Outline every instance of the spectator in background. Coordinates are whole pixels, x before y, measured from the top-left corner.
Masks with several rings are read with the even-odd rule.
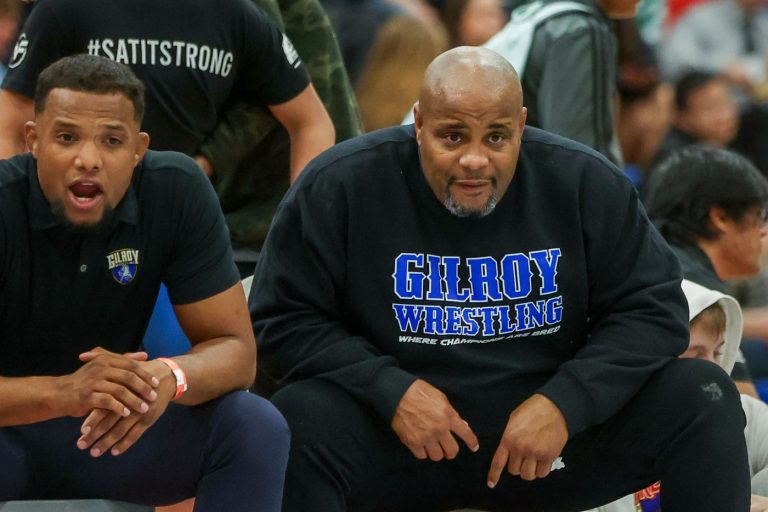
[[[353,86],[356,84],[376,35],[385,22],[391,17],[401,13],[398,8],[385,2],[366,0],[323,0],[323,6],[329,15],[338,39],[345,66]]]
[[[418,94],[426,67],[436,56],[448,49],[448,40],[446,32],[440,23],[428,27],[417,19],[407,16],[396,16],[389,19],[378,33],[363,70],[357,88],[357,98],[365,130],[370,131],[389,126],[400,124],[403,114],[412,108],[413,103]]]
[[[230,232],[237,262],[242,276],[251,275],[276,208],[290,184],[290,138],[288,132],[258,99],[231,101],[220,117],[218,126],[212,135],[201,147],[201,153],[210,161],[218,162],[216,171],[211,178],[220,200]],[[337,141],[342,141],[362,133],[362,125],[355,98],[329,18],[318,0],[254,0],[255,4],[263,10],[278,28],[285,32],[309,73],[313,85],[331,118]]]
[[[763,111],[762,107],[751,108],[740,117],[731,86],[723,76],[701,71],[693,71],[683,75],[676,84],[674,125],[664,140],[654,161],[656,166],[677,150],[699,143],[706,143],[719,147],[728,147],[757,165],[766,163],[763,157],[766,151],[765,130],[760,128],[758,113]],[[745,340],[742,346],[750,372],[757,379],[768,378],[768,278],[765,268],[756,275],[742,275],[736,282],[727,284],[727,291],[739,300],[744,312],[744,332]],[[658,178],[654,165],[650,171],[643,193],[647,203]],[[746,120],[747,126],[740,126],[741,119]],[[766,170],[758,168],[764,175]]]
[[[202,0],[177,0],[159,3],[148,0],[118,0],[104,4],[96,0],[40,0],[23,26],[11,68],[0,93],[0,108],[13,107],[14,116],[4,116],[0,131],[0,156],[9,156],[23,151],[22,126],[31,116],[32,103],[31,96],[38,73],[49,63],[64,55],[87,53],[109,56],[134,66],[141,79],[147,84],[147,116],[145,127],[153,130],[153,149],[176,150],[197,156],[200,146],[213,130],[224,105],[233,98],[258,97],[288,129],[292,139],[292,175],[296,175],[311,157],[334,142],[331,122],[290,42],[248,0],[227,0],[214,6]]]
[[[7,71],[7,67],[12,57],[14,42],[17,36],[22,13],[22,9],[23,5],[20,0],[0,0],[0,82],[3,79]]]
[[[479,46],[483,44],[504,27],[509,19],[509,14],[504,8],[502,0],[443,0],[440,15],[447,29],[450,40],[450,47],[465,46]]]
[[[643,188],[655,155],[662,140],[669,129],[672,119],[672,86],[663,82],[653,82],[642,88],[633,89],[619,86],[620,105],[616,123],[617,133],[624,161],[624,171],[639,190]]]
[[[763,241],[766,234],[766,205],[768,201],[768,182],[747,159],[729,150],[710,146],[694,145],[673,153],[656,167],[654,178],[647,191],[645,203],[650,218],[670,245],[682,265],[685,278],[708,288],[725,292],[724,281],[755,276],[760,271]],[[742,393],[757,395],[745,362],[742,357],[733,368],[732,376]]]
[[[768,17],[765,0],[715,0],[698,3],[677,20],[659,48],[661,68],[666,79],[674,80],[689,71],[698,70],[724,75],[731,83],[743,89],[747,98],[754,88],[765,82],[768,77]]]
[[[768,147],[765,136],[768,131],[768,104],[763,97],[749,103],[743,107],[740,116],[739,131],[735,139],[731,144],[732,149],[748,157],[764,175],[768,177]]]
[[[619,47],[618,87],[619,97],[619,106],[616,122],[616,130],[624,161],[624,170],[638,189],[642,188],[651,163],[659,145],[670,126],[672,115],[672,87],[667,83],[662,81],[652,49],[641,35],[639,25],[634,19],[615,20],[615,26]]]
[[[372,45],[380,29],[389,18],[398,15],[408,15],[416,18],[426,25],[432,25],[439,21],[437,9],[430,3],[424,0],[323,0],[323,5],[331,19],[338,38],[345,65],[353,85],[357,84]]]
[[[596,149],[618,164],[622,163],[621,152],[614,128],[617,74],[617,45],[611,19],[632,18],[639,0],[578,0],[589,8],[589,12],[570,12],[544,21],[535,31],[522,80],[523,92],[528,110],[528,124],[576,140]]]
[[[704,143],[719,147],[728,147],[750,160],[765,176],[768,172],[767,165],[768,150],[763,140],[768,124],[768,111],[762,106],[756,105],[741,112],[733,87],[724,76],[702,71],[692,71],[682,75],[675,83],[674,104],[672,126],[659,147],[649,171],[647,181],[652,181],[653,167],[674,151],[693,144]]]
[[[693,71],[681,75],[674,85],[674,110],[671,128],[664,138],[654,158],[655,165],[665,159],[672,153],[684,147],[698,143],[705,143],[719,147],[727,147],[736,137],[739,127],[739,109],[728,82],[723,76],[707,72]]]
[[[683,75],[675,84],[675,110],[673,124],[673,132],[670,136],[669,144],[663,142],[660,157],[664,157],[676,149],[674,140],[679,137],[683,145],[699,142],[724,147],[734,140],[739,128],[739,113],[738,106],[727,81],[720,75],[698,72]]]

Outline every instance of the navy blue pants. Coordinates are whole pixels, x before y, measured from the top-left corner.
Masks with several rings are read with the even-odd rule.
[[[75,447],[83,418],[61,418],[25,426],[0,428],[0,501],[20,499],[70,499],[103,498],[157,506],[174,503],[196,496],[195,511],[265,511],[276,512],[280,511],[290,435],[284,418],[266,399],[239,390],[194,408],[171,404],[161,418],[127,451],[115,458],[107,453],[96,459]]]
[[[553,471],[548,477],[529,482],[505,472],[494,490],[486,487],[487,474],[502,433],[479,437],[480,450],[473,454],[463,444],[456,459],[436,462],[416,459],[386,424],[334,384],[317,378],[292,384],[275,394],[272,400],[283,413],[292,429],[291,453],[286,478],[283,512],[437,512],[469,507],[488,511],[519,512],[579,511],[604,504],[661,480],[663,512],[748,512],[750,507],[750,484],[744,433],[745,419],[734,384],[721,368],[704,360],[675,360],[653,376],[626,407],[604,423],[571,437],[562,454],[563,468]],[[488,408],[505,406],[489,403]]]

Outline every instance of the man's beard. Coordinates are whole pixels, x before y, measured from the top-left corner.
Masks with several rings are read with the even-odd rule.
[[[78,234],[100,234],[106,232],[111,224],[114,216],[114,209],[109,205],[105,206],[100,220],[94,223],[74,223],[67,217],[63,203],[64,202],[58,201],[51,204],[51,210],[54,216],[68,231]]]
[[[484,205],[479,208],[468,208],[458,203],[453,196],[450,190],[450,183],[446,190],[445,198],[443,204],[449,212],[455,216],[463,218],[479,218],[484,217],[491,213],[495,208],[498,202],[498,198],[494,179],[492,192]]]

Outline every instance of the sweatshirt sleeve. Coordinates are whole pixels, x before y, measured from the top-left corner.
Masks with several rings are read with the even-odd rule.
[[[403,394],[416,378],[399,367],[394,357],[385,355],[369,340],[350,331],[345,324],[342,311],[343,293],[347,267],[346,237],[348,218],[343,186],[320,179],[308,167],[280,205],[261,254],[249,300],[249,305],[259,349],[259,371],[264,371],[281,385],[301,379],[316,377],[334,382],[389,423]]]
[[[550,398],[562,411],[571,435],[605,421],[616,413],[631,399],[653,374],[688,347],[688,315],[687,304],[680,285],[682,276],[680,265],[666,243],[648,220],[631,184],[617,172],[611,172],[606,180],[582,183],[580,198],[589,300],[588,336],[586,342],[571,360],[564,362],[553,376],[538,392]]]

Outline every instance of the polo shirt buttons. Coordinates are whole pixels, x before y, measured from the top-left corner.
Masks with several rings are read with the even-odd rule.
[[[80,272],[85,272],[87,270],[87,266],[86,264],[82,264],[80,267]]]

